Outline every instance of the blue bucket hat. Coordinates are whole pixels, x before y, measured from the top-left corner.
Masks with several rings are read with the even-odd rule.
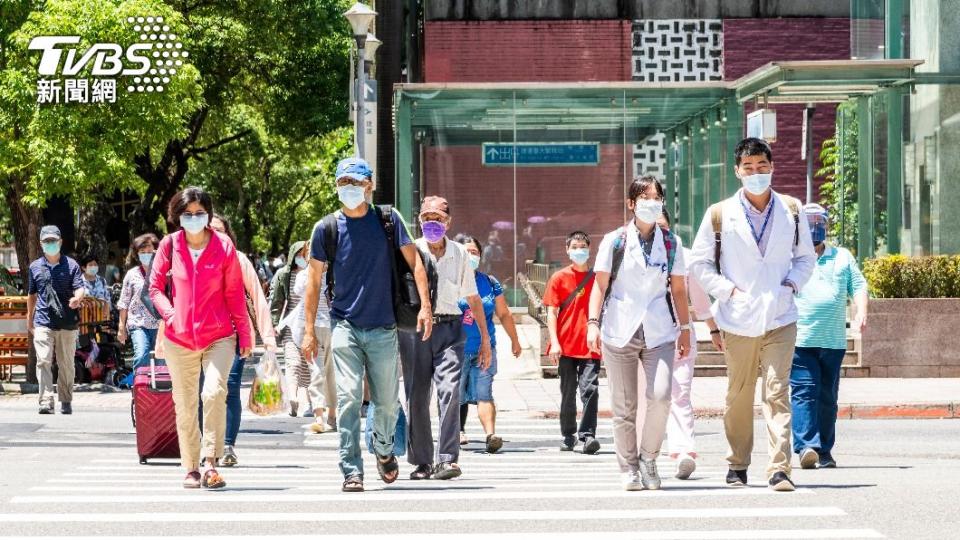
[[[366,160],[358,158],[352,157],[343,159],[338,163],[336,171],[336,178],[348,177],[357,180],[371,180],[373,173]]]

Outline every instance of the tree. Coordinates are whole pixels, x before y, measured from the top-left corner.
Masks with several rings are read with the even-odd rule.
[[[21,0],[0,12],[4,33],[0,35],[0,163],[0,182],[10,204],[18,257],[22,266],[37,257],[40,210],[51,196],[66,196],[78,207],[89,206],[101,193],[116,190],[142,190],[146,187],[130,166],[138,148],[159,146],[185,135],[184,118],[203,105],[198,71],[187,61],[169,79],[163,92],[122,93],[128,77],[117,77],[118,95],[115,103],[83,104],[38,104],[37,95],[39,53],[28,50],[28,45],[35,36],[80,36],[80,43],[75,46],[81,55],[95,43],[134,44],[140,35],[126,19],[146,14],[162,17],[173,33],[185,30],[181,15],[158,0],[62,0],[55,2],[30,2]],[[74,77],[91,80],[91,61]]]
[[[240,0],[204,1],[169,1],[179,10],[187,26],[185,37],[201,74],[204,99],[203,105],[187,118],[184,127],[185,136],[169,140],[163,145],[143,147],[135,158],[136,172],[148,185],[141,204],[131,215],[131,235],[141,232],[160,220],[172,195],[180,188],[193,162],[202,161],[212,151],[255,134],[253,127],[240,127],[235,131],[219,129],[232,123],[228,120],[240,110],[256,111],[265,130],[296,142],[319,136],[346,123],[350,30],[341,14],[347,6],[344,0],[307,0],[295,2],[248,2]]]

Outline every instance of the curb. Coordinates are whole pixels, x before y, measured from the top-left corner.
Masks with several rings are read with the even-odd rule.
[[[884,405],[852,404],[844,404],[840,406],[837,415],[839,419],[960,419],[960,402],[950,402],[946,403],[927,403]],[[721,408],[695,408],[694,413],[695,417],[701,419],[722,418],[725,410]],[[530,418],[547,419],[559,419],[559,410],[542,410],[530,412]],[[612,419],[612,411],[608,409],[600,409],[598,413],[598,418]],[[754,406],[754,414],[755,418],[762,418],[762,409],[758,406]]]

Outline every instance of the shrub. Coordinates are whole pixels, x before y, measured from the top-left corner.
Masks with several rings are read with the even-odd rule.
[[[960,298],[960,255],[946,256],[910,257],[899,255],[893,255],[865,261],[863,270],[872,296],[879,298]]]

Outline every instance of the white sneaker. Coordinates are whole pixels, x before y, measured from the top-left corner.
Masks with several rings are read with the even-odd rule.
[[[696,469],[696,462],[693,457],[688,454],[679,455],[675,477],[681,480],[688,480],[690,477]]]
[[[819,460],[819,456],[816,450],[808,447],[803,450],[800,455],[800,463],[802,469],[815,469]]]
[[[640,491],[644,488],[638,471],[630,471],[622,474],[622,482],[623,486],[626,491]]]
[[[641,457],[640,464],[640,472],[642,484],[645,489],[654,490],[659,490],[661,487],[661,480],[657,471],[656,460],[654,459],[648,460]]]

